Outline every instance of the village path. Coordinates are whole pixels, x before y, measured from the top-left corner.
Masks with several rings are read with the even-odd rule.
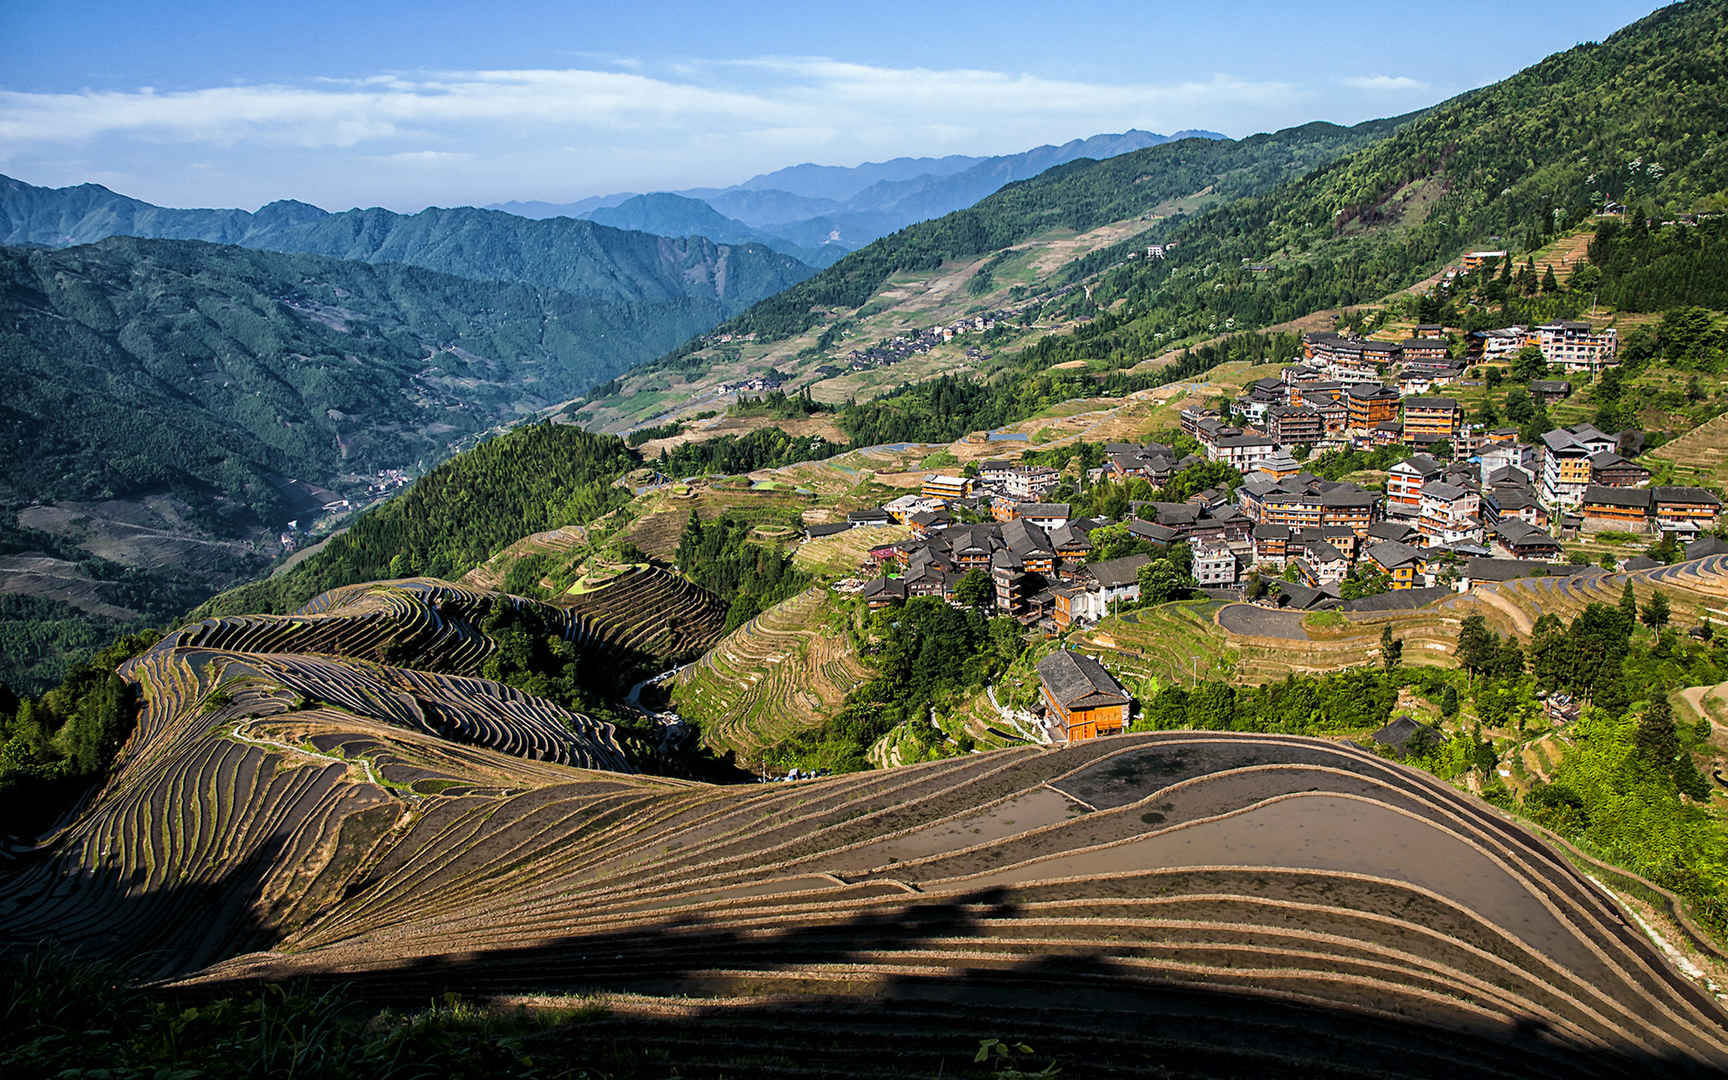
[[[1033,742],[1042,744],[1050,741],[1048,732],[1040,721],[1028,711],[1008,708],[1000,704],[994,692],[994,685],[986,687],[987,698],[991,706],[1010,728],[1023,737]]]

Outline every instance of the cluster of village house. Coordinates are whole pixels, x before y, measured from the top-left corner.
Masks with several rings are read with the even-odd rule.
[[[1484,430],[1464,423],[1462,407],[1448,398],[1404,394],[1390,385],[1329,379],[1345,354],[1403,368],[1400,381],[1450,348],[1438,329],[1402,345],[1314,335],[1302,362],[1252,386],[1235,408],[1252,422],[1232,427],[1217,414],[1191,408],[1182,413],[1182,427],[1200,443],[1204,458],[1161,445],[1112,444],[1091,479],[1142,477],[1157,487],[1199,460],[1227,462],[1244,476],[1237,488],[1206,490],[1183,502],[1137,502],[1125,524],[1132,535],[1158,547],[1188,544],[1198,586],[1228,596],[1249,566],[1283,575],[1270,601],[1309,609],[1426,602],[1441,591],[1543,573],[1580,572],[1559,564],[1564,537],[1607,530],[1674,535],[1692,558],[1728,547],[1708,536],[1723,508],[1717,496],[1698,488],[1651,486],[1651,472],[1636,462],[1641,432],[1603,433],[1587,423],[1551,431],[1535,444],[1521,443],[1516,429]],[[914,538],[870,552],[879,573],[860,588],[872,610],[924,595],[953,600],[955,583],[971,569],[990,575],[996,612],[1054,631],[1096,622],[1120,603],[1138,601],[1144,554],[1089,563],[1095,530],[1111,522],[1070,516],[1070,505],[1046,501],[1061,479],[1055,468],[988,460],[974,477],[935,474],[917,492],[851,515],[846,523],[810,526],[812,536],[890,520],[910,525]],[[1121,729],[1129,699],[1095,660],[1062,650],[1040,666],[1046,708],[1064,738],[1082,738]],[[1383,445],[1400,442],[1414,452],[1390,469],[1383,492],[1305,472],[1289,448]],[[1612,338],[1559,324],[1531,332],[1556,364],[1592,371],[1612,361]],[[1391,593],[1346,603],[1341,586],[1360,567],[1384,574]],[[956,504],[991,518],[986,524],[955,524],[950,515]],[[1534,390],[1559,395],[1569,389],[1541,379]]]
[[[894,337],[863,349],[854,349],[843,358],[844,368],[832,368],[831,374],[841,370],[860,371],[886,366],[930,351],[938,346],[968,333],[983,333],[994,328],[1004,312],[988,312],[980,315],[969,316],[944,326],[932,327]],[[982,349],[974,346],[968,349],[968,356],[983,358]]]

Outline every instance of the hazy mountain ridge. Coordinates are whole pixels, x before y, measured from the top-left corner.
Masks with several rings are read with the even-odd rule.
[[[532,220],[492,210],[431,208],[409,216],[374,207],[333,213],[291,199],[270,203],[254,213],[241,210],[181,210],[155,206],[93,184],[51,189],[0,177],[0,242],[61,247],[123,234],[159,239],[187,239],[371,262],[395,262],[474,279],[522,282],[600,298],[636,302],[705,297],[737,309],[807,276],[811,269],[793,258],[754,244],[718,243],[698,237],[669,238],[567,218]]]
[[[938,158],[905,157],[851,167],[801,164],[761,174],[728,188],[693,188],[667,194],[703,201],[723,216],[803,250],[817,252],[813,265],[826,266],[835,260],[834,250],[850,250],[909,225],[967,207],[1011,182],[1029,178],[1055,166],[1084,158],[1103,159],[1186,138],[1225,139],[1216,132],[1185,130],[1168,136],[1134,129],[1118,134],[1102,134],[1014,154],[985,157],[954,155]],[[694,223],[673,203],[649,212],[640,205],[625,215],[615,211],[643,196],[608,195],[567,203],[500,203],[494,208],[544,217],[561,215],[618,223],[665,235],[680,235]]]
[[[677,194],[663,192],[633,196],[616,205],[595,208],[586,215],[588,220],[615,228],[654,233],[665,236],[703,237],[716,243],[729,244],[754,243],[790,256],[808,265],[819,268],[829,265],[846,253],[846,249],[835,245],[807,247],[781,236],[771,234],[724,215],[707,202]]]

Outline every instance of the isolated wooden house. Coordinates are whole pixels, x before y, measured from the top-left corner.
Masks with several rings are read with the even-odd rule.
[[[1047,657],[1037,666],[1044,703],[1066,739],[1071,742],[1122,732],[1126,726],[1131,698],[1122,686],[1092,657],[1066,650],[1058,650]]]

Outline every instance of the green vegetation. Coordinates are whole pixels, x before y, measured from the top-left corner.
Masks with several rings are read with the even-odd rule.
[[[1583,281],[1574,277],[1572,288],[1591,287],[1605,304],[1627,311],[1661,311],[1683,306],[1728,310],[1728,218],[1714,217],[1693,225],[1679,224],[1664,226],[1650,222],[1640,213],[1627,221],[1607,220],[1599,226],[1589,248],[1589,265],[1595,271]]]
[[[8,835],[31,836],[45,827],[86,788],[105,774],[133,725],[137,706],[135,688],[114,675],[116,666],[157,642],[161,634],[148,630],[120,638],[73,669],[60,684],[36,698],[19,699],[0,682],[0,818]]]
[[[769,390],[759,397],[742,396],[727,409],[727,416],[744,417],[767,417],[777,419],[794,419],[834,411],[834,406],[813,400],[807,384],[798,393],[790,395],[779,389]]]
[[[728,633],[761,612],[795,595],[809,583],[809,576],[794,567],[792,559],[784,551],[746,540],[755,526],[746,518],[730,513],[705,524],[693,509],[678,543],[676,562],[679,569],[692,581],[717,595],[729,605],[724,628]]]
[[[214,598],[201,610],[214,614],[289,610],[336,586],[369,580],[415,576],[456,577],[485,560],[493,551],[523,536],[564,525],[587,523],[628,500],[628,494],[613,482],[636,463],[621,440],[562,425],[542,423],[516,429],[448,461],[414,483],[403,495],[364,515],[320,551],[285,573],[235,589]]]
[[[872,744],[900,724],[928,724],[932,708],[949,709],[981,689],[1023,651],[1022,628],[1009,618],[987,618],[974,609],[961,610],[933,597],[916,597],[901,607],[876,613],[868,622],[864,655],[875,674],[850,694],[838,714],[816,729],[796,733],[764,756],[772,764],[848,772],[869,767],[866,754]]]
[[[688,442],[663,452],[655,462],[657,468],[671,476],[684,477],[707,474],[734,475],[809,460],[820,460],[842,452],[845,447],[819,436],[793,436],[776,427],[762,427],[741,436],[729,434],[698,442]]]

